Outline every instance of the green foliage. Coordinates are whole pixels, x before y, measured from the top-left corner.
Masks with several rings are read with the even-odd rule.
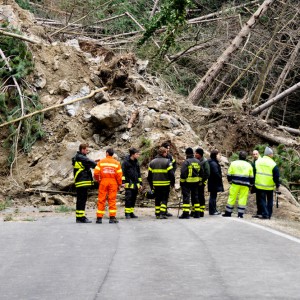
[[[141,165],[146,165],[150,161],[152,152],[151,144],[151,140],[148,139],[143,136],[141,137],[140,146],[141,150],[141,154],[139,158],[139,161]]]
[[[7,198],[7,199],[0,201],[0,211],[2,211],[6,209],[7,208],[12,206],[12,202],[10,198]]]
[[[143,136],[142,136],[141,140],[140,144],[141,142],[141,147],[144,147],[149,148],[151,145],[151,140],[146,138]]]
[[[12,214],[9,214],[5,216],[3,220],[6,222],[11,221],[13,221],[13,217]]]
[[[21,8],[26,10],[33,11],[29,1],[27,0],[16,0],[16,2]]]
[[[75,210],[75,208],[64,205],[60,205],[59,207],[55,208],[55,212],[58,213],[65,213],[74,212]]]
[[[186,23],[186,12],[191,3],[191,0],[168,0],[161,6],[161,11],[154,16],[145,26],[146,30],[142,38],[139,42],[140,45],[144,44],[148,40],[153,36],[156,30],[160,29],[164,26],[167,26],[166,31],[162,38],[162,43],[161,47],[159,51],[159,55],[162,56],[167,52],[170,47],[175,45],[175,38],[181,31]]]
[[[25,95],[24,90],[27,86],[23,88],[24,80],[33,70],[34,66],[32,56],[26,45],[23,41],[9,37],[3,37],[0,41],[0,47],[9,60],[10,70],[7,66],[4,60],[0,60],[0,81],[2,88],[0,91],[0,121],[3,122],[9,121],[20,117],[22,112],[20,95],[13,81],[12,76],[14,77],[21,89],[21,92],[23,96],[23,114],[28,114],[42,108],[42,107],[36,94],[29,94]],[[43,119],[43,115],[38,115],[25,119],[22,123],[19,138],[19,145],[23,151],[28,152],[37,139],[43,138],[44,133],[41,126]],[[4,142],[4,146],[10,149],[9,161],[10,165],[14,159],[16,138],[17,137],[18,123],[8,126],[8,136]]]

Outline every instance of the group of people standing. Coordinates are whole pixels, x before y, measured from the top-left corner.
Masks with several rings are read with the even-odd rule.
[[[96,223],[101,224],[105,209],[106,201],[108,201],[109,217],[109,223],[118,223],[116,216],[117,211],[116,200],[118,190],[125,187],[125,219],[139,218],[134,212],[135,204],[138,194],[143,188],[143,184],[138,159],[140,154],[138,149],[130,147],[129,152],[121,164],[113,156],[115,151],[111,148],[106,150],[106,158],[96,161],[87,158],[88,144],[81,144],[78,151],[71,161],[74,167],[74,179],[77,192],[76,213],[76,223],[92,223],[85,215],[85,207],[87,199],[87,190],[97,181],[99,185]],[[210,159],[205,159],[203,149],[197,148],[194,153],[193,149],[189,147],[185,150],[186,158],[181,166],[180,175],[180,183],[182,194],[182,214],[179,219],[199,218],[204,217],[205,205],[205,186],[208,185],[209,199],[209,215],[215,215],[221,214],[217,209],[217,194],[224,191],[220,162],[220,155],[217,149],[210,152]],[[256,194],[258,211],[256,216],[262,218],[271,218],[273,202],[272,198],[274,185],[279,188],[279,173],[278,168],[272,159],[270,160],[272,149],[267,147],[263,158],[259,158],[252,165],[246,161],[247,153],[242,150],[239,155],[239,159],[230,165],[227,177],[231,184],[228,201],[223,216],[230,217],[237,197],[239,197],[238,208],[238,217],[242,218],[246,207],[249,189],[253,186],[255,177]],[[166,219],[172,216],[168,211],[168,202],[170,191],[175,185],[175,173],[177,166],[176,161],[170,153],[170,143],[166,142],[158,149],[156,157],[149,163],[147,180],[150,186],[152,195],[155,199],[155,215],[157,219]],[[91,169],[95,169],[93,178]]]

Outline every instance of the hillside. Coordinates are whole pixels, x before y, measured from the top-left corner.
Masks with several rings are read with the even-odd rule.
[[[119,159],[123,159],[131,145],[142,150],[143,179],[146,178],[147,164],[161,143],[168,140],[171,144],[171,150],[179,164],[183,161],[186,147],[202,147],[208,155],[212,149],[217,148],[221,151],[224,182],[229,164],[228,160],[232,153],[241,150],[252,151],[255,145],[269,143],[273,145],[283,143],[299,149],[299,139],[273,124],[251,115],[246,99],[228,98],[209,108],[195,105],[188,101],[186,97],[176,94],[159,75],[155,76],[148,72],[148,61],[139,59],[136,53],[115,51],[87,38],[72,38],[63,40],[50,38],[44,27],[39,25],[34,15],[22,9],[13,1],[0,1],[1,23],[8,22],[8,27],[18,28],[18,33],[26,36],[35,42],[27,42],[28,51],[32,53],[34,64],[33,72],[26,77],[26,94],[36,93],[43,108],[49,108],[59,105],[63,106],[45,112],[42,127],[43,134],[28,151],[18,150],[11,167],[7,166],[9,151],[4,142],[9,135],[9,126],[3,126],[0,135],[1,142],[0,178],[3,184],[0,193],[0,201],[3,203],[10,199],[14,206],[25,205],[34,206],[73,205],[74,201],[73,196],[64,194],[74,192],[71,159],[81,142],[88,142],[91,150],[89,156],[94,159],[103,157],[107,147],[113,147]],[[300,205],[284,187],[280,199],[280,207],[274,213],[275,218],[299,222]],[[221,195],[219,206],[225,205],[228,193],[228,184],[226,184],[226,192]],[[255,209],[253,196],[250,196],[248,214],[253,213]],[[82,97],[86,99],[67,105],[69,101]],[[90,207],[94,207],[95,195],[90,197]],[[177,191],[179,195],[179,173],[177,173]],[[101,91],[90,97],[91,92],[102,88]],[[57,191],[57,195],[46,191]],[[173,196],[172,202],[176,202],[177,198]]]

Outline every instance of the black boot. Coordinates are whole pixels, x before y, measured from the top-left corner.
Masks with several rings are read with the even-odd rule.
[[[221,215],[224,217],[231,217],[231,212],[225,211],[224,214]]]
[[[161,213],[160,215],[160,219],[168,219],[167,215],[165,214],[167,213]]]
[[[134,214],[135,213],[130,213],[130,218],[137,218],[139,217]]]
[[[179,219],[189,219],[190,217],[189,213],[187,212],[183,212],[181,216],[179,216]]]
[[[110,217],[109,222],[109,223],[114,224],[120,222],[115,218],[117,217]]]
[[[130,217],[130,213],[125,213],[125,217],[126,219],[130,219],[131,215]]]
[[[98,224],[102,224],[102,218],[101,217],[97,217],[96,223]]]
[[[195,213],[196,212],[192,211],[191,210],[190,217],[194,217]]]
[[[195,212],[193,217],[196,218],[200,218],[200,212],[197,211]]]
[[[238,218],[243,218],[243,213],[238,213]]]
[[[76,223],[91,223],[93,222],[88,219],[89,218],[83,217],[77,217],[76,219]]]
[[[204,217],[204,212],[200,212],[200,217]]]

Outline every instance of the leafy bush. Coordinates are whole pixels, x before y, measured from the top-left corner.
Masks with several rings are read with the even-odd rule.
[[[9,60],[9,69],[4,60],[0,60],[0,81],[1,85],[0,96],[0,122],[6,122],[20,117],[22,112],[21,99],[12,77],[14,77],[21,89],[23,104],[23,114],[28,114],[42,108],[36,93],[29,93],[25,94],[24,91],[28,88],[24,80],[33,70],[34,65],[32,56],[25,43],[21,40],[10,37],[2,37],[0,41],[0,47]],[[44,134],[42,127],[43,115],[36,115],[23,121],[20,131],[20,139],[19,144],[23,151],[28,152],[37,139],[42,138]],[[9,163],[11,164],[14,159],[14,152],[18,127],[18,123],[8,126],[8,135],[4,143],[5,147],[10,148]]]

